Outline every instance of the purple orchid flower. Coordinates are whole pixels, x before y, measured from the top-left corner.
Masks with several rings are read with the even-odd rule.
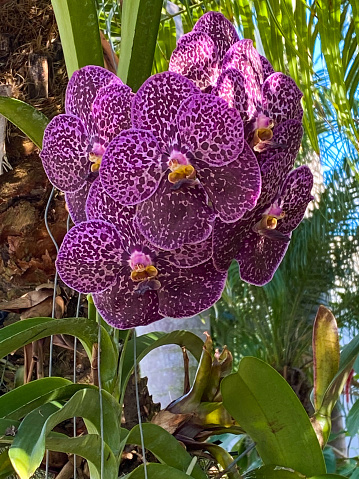
[[[221,271],[227,270],[232,260],[236,259],[239,264],[240,275],[241,279],[249,283],[260,286],[270,281],[282,260],[289,245],[291,233],[299,224],[303,218],[307,205],[313,198],[310,193],[313,185],[313,176],[308,166],[302,166],[289,173],[275,197],[263,207],[264,202],[271,196],[270,185],[278,173],[277,165],[278,159],[274,157],[264,172],[264,181],[267,186],[266,194],[260,201],[258,206],[237,223],[229,224],[216,220],[213,237],[213,258],[216,268]]]
[[[91,182],[97,174],[102,156],[109,142],[123,130],[131,127],[130,115],[133,93],[117,76],[101,67],[93,66],[87,66],[74,73],[68,84],[65,104],[66,114],[61,114],[53,118],[45,130],[43,148],[40,154],[46,174],[54,186],[65,192],[70,214],[75,223],[86,219],[84,215],[86,198]]]
[[[92,293],[95,305],[105,321],[116,328],[125,329],[147,324],[166,316],[177,318],[193,316],[210,307],[219,299],[225,284],[226,274],[215,269],[211,260],[190,268],[179,268],[173,264],[170,252],[159,251],[148,247],[147,242],[133,244],[137,238],[127,237],[130,241],[125,241],[126,236],[111,223],[100,220],[91,220],[76,225],[67,233],[61,246],[56,263],[60,277],[68,286],[84,293]]]
[[[150,243],[165,250],[180,248],[185,244],[200,243],[211,235],[213,221],[216,215],[226,222],[236,221],[255,205],[260,192],[260,170],[255,156],[243,139],[243,124],[239,114],[234,108],[229,108],[225,101],[213,95],[204,95],[187,79],[170,71],[153,76],[145,82],[134,97],[132,108],[132,129],[123,132],[110,143],[103,158],[100,170],[101,181],[107,193],[116,201],[124,205],[138,205],[135,220],[137,227]]]
[[[192,32],[181,37],[171,57],[169,69],[188,78],[204,91],[213,93],[226,100],[230,107],[236,108],[240,113],[244,123],[244,138],[256,152],[262,152],[274,147],[280,147],[284,149],[288,146],[279,142],[276,133],[276,126],[288,120],[297,120],[300,124],[303,112],[300,102],[302,94],[292,79],[282,73],[275,73],[268,60],[261,56],[254,47],[251,40],[240,40],[234,28],[224,16],[217,12],[208,12],[199,19]]]

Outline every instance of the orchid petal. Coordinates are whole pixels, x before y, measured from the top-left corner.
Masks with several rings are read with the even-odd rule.
[[[244,146],[243,135],[243,123],[240,114],[234,109],[229,107],[225,101],[213,95],[206,95],[202,94],[193,96],[182,104],[177,116],[177,122],[180,141],[193,154],[194,158],[204,161],[210,165],[217,166],[225,165],[236,159],[242,151]]]
[[[122,84],[122,82],[116,75],[101,67],[90,65],[82,68],[74,72],[69,82],[66,90],[65,105],[66,113],[75,115],[81,119],[89,130],[92,122],[91,112],[92,104],[100,88],[111,83],[117,83]]]
[[[249,219],[242,219],[234,223],[224,223],[218,218],[216,218],[213,230],[213,261],[217,270],[222,271],[227,271],[230,266],[232,261],[238,254],[240,247],[240,242],[242,238],[246,233],[250,227],[252,221],[253,213]]]
[[[259,55],[261,62],[262,66],[263,78],[264,81],[271,75],[276,72],[275,71],[271,64],[265,56]]]
[[[286,161],[293,166],[300,147],[303,134],[303,128],[300,122],[296,120],[288,120],[275,127],[273,131],[273,137],[263,151],[257,154],[258,163],[262,166],[267,161],[278,153],[285,153],[288,157]]]
[[[105,291],[93,295],[94,304],[104,320],[112,326],[119,329],[128,329],[149,324],[162,318],[162,316],[158,311],[158,296],[157,291],[147,291],[143,294],[139,294],[137,290],[138,285],[130,279],[130,267],[123,267],[116,283]]]
[[[280,222],[278,226],[278,230],[286,234],[294,230],[302,220],[309,202],[313,200],[311,193],[313,186],[313,175],[308,166],[304,165],[292,171],[287,177],[280,194],[280,205],[285,213],[284,217]]]
[[[89,150],[89,146],[87,138],[87,132],[84,125],[78,117],[62,114],[53,118],[45,129],[43,144],[43,148],[40,154],[44,169],[49,179],[54,186],[63,191],[70,192],[74,192],[78,190],[83,186],[90,171]]]
[[[142,238],[138,235],[133,221],[136,211],[136,205],[125,206],[111,198],[106,192],[99,178],[93,183],[89,192],[86,207],[86,212],[88,220],[100,219],[109,223],[112,223],[117,230],[121,238],[122,247],[125,251],[130,252],[130,248],[136,244],[140,243]]]
[[[133,205],[142,202],[151,196],[156,190],[163,174],[162,169],[159,146],[156,139],[150,131],[130,129],[124,132],[113,140],[106,150],[101,163],[100,172],[101,181],[106,191],[114,200],[126,205]]]
[[[203,90],[212,85],[215,81],[217,74],[218,66],[217,59],[218,55],[216,46],[211,38],[203,32],[191,32],[181,37],[177,44],[176,48],[172,53],[169,65],[169,71],[177,73],[189,79],[199,88]]]
[[[163,276],[160,272],[159,277],[162,287],[158,292],[159,304],[159,312],[165,316],[176,318],[189,317],[193,316],[209,308],[220,298],[225,285],[226,277],[226,273],[221,273],[215,269],[211,260],[198,266],[191,268],[177,268],[166,261],[165,258],[159,258],[157,263],[159,272],[164,271]]]
[[[240,277],[244,281],[254,285],[261,286],[267,283],[272,279],[274,274],[282,260],[289,246],[289,242],[278,241],[269,239],[250,230],[241,245],[239,252],[236,258],[239,264]]]
[[[117,136],[123,131],[131,128],[131,112],[132,100],[134,95],[129,87],[122,84],[114,83],[100,89],[93,103],[92,111],[94,123],[96,131],[96,140],[105,148],[108,146],[109,142]]]
[[[199,178],[205,189],[220,219],[225,222],[233,222],[238,220],[249,210],[254,209],[261,190],[261,177],[258,162],[254,154],[246,143],[244,150],[237,159],[222,167],[207,166],[204,162],[196,162],[195,164]]]
[[[66,204],[71,218],[75,225],[76,224],[87,220],[85,208],[86,202],[89,192],[91,185],[90,181],[86,181],[81,189],[73,193],[67,192],[65,195]]]
[[[222,62],[226,52],[231,46],[239,40],[239,38],[235,29],[231,22],[220,13],[211,11],[206,13],[198,20],[193,29],[194,32],[203,32],[211,37],[218,49],[218,53],[219,61]]]
[[[228,51],[223,61],[222,72],[230,68],[235,69],[241,72],[245,79],[246,91],[248,96],[252,98],[253,103],[259,108],[262,101],[262,94],[261,92],[259,75],[255,70],[249,59],[246,55],[241,42],[236,42]],[[260,60],[258,57],[258,61],[260,64]]]
[[[184,186],[178,189],[173,189],[173,185],[165,178],[163,178],[158,189],[154,195],[146,201],[138,205],[136,221],[141,232],[149,242],[160,248],[167,250],[171,250],[182,247],[185,244],[190,244],[199,243],[207,238],[210,234],[212,230],[212,224],[215,216],[212,209],[207,205],[207,196],[203,188],[199,183],[192,186]]]
[[[121,268],[121,264],[123,252],[120,237],[113,225],[102,221],[97,220],[80,223],[74,226],[66,235],[61,246],[57,257],[56,264],[59,275],[66,285],[82,293],[91,293],[103,291],[114,284]]]
[[[248,122],[253,116],[256,111],[256,106],[251,95],[249,95],[246,89],[246,82],[244,76],[237,70],[233,68],[228,68],[219,77],[217,81],[216,86],[212,91],[212,94],[216,95],[225,100],[228,104],[228,106],[238,110],[244,122]]]
[[[188,245],[188,244],[182,246],[182,247],[168,252],[167,259],[170,263],[179,268],[190,268],[198,265],[208,261],[212,256],[212,236],[200,243]]]
[[[303,113],[300,102],[303,95],[292,78],[289,77],[280,72],[278,72],[271,75],[264,83],[262,87],[263,109],[266,116],[272,119],[276,125],[287,120],[294,119],[301,121]]]
[[[133,101],[132,112],[132,119],[134,128],[149,130],[154,134],[161,148],[165,151],[174,134],[175,118],[182,102],[189,97],[194,94],[200,93],[200,90],[188,79],[174,72],[164,72],[150,77],[141,87],[136,94]]]

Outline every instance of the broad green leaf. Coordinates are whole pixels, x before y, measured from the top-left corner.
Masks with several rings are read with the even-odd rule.
[[[331,412],[341,393],[351,370],[354,364],[356,358],[359,353],[359,335],[357,335],[345,346],[341,352],[339,366],[339,370],[327,389],[323,398],[323,401],[319,411],[322,416],[330,416]]]
[[[244,357],[240,363],[238,372],[230,375],[223,379],[221,388],[224,406],[240,425],[251,437],[256,444],[257,450],[265,464],[277,464],[300,472],[309,476],[318,473],[325,473],[325,465],[322,452],[315,433],[306,412],[292,389],[282,376],[270,366],[264,362],[254,357]]]
[[[51,377],[32,381],[6,393],[0,397],[0,411],[4,418],[19,420],[34,409],[47,402],[64,400],[69,398],[79,390],[87,388],[94,388],[96,387],[88,384],[75,384],[70,381],[63,378]]]
[[[313,330],[313,358],[314,364],[313,368],[314,376],[314,404],[315,410],[320,409],[325,392],[338,371],[339,367],[340,353],[338,330],[336,321],[334,315],[325,306],[320,306],[315,319]]]
[[[215,459],[220,466],[224,469],[230,468],[226,475],[227,475],[228,479],[242,479],[242,477],[239,473],[237,467],[230,467],[233,463],[234,459],[227,451],[218,445],[213,443],[206,443],[204,450],[208,451]]]
[[[198,362],[201,356],[204,342],[200,338],[193,333],[186,331],[174,331],[170,333],[155,332],[140,336],[136,338],[137,363],[139,363],[149,352],[158,347],[170,344],[176,344],[182,347],[186,347],[187,350],[192,353]],[[126,386],[133,371],[134,359],[134,339],[128,341],[124,354],[122,370],[122,381],[120,390],[121,392],[122,400],[124,395]]]
[[[164,0],[124,0],[122,10],[121,39],[121,46],[120,59],[118,69],[118,75],[122,80],[126,84],[136,91],[151,74],[152,67],[158,31],[163,1]]]
[[[99,435],[101,430],[100,417],[100,406],[99,391],[95,389],[86,389],[77,392],[64,406],[56,402],[47,403],[28,414],[21,423],[9,451],[9,456],[14,468],[21,479],[28,479],[40,464],[45,451],[46,435],[58,424],[75,416],[83,418],[89,433]],[[111,395],[102,390],[103,407],[104,435],[103,439],[111,451],[107,464],[111,465],[115,457],[119,452],[121,411],[118,404]]]
[[[346,421],[347,431],[350,436],[353,437],[359,432],[359,400],[357,400],[353,405],[350,410],[346,419]]]
[[[251,471],[243,476],[246,479],[306,479],[303,475],[287,469],[285,469],[279,466],[271,465],[267,465]]]
[[[52,4],[54,11],[59,31],[69,79],[75,70],[87,65],[96,65],[103,66],[103,52],[101,44],[96,5],[96,0],[52,0]]]
[[[90,473],[91,479],[101,479],[101,437],[97,434],[89,434],[81,437],[71,438],[67,437],[63,438],[48,437],[46,440],[46,448],[52,451],[62,452],[68,454],[75,454],[84,458],[89,462]],[[105,459],[104,472],[106,478],[117,478],[118,472],[118,467],[116,459],[107,444],[104,444],[104,461]]]
[[[16,322],[0,330],[0,357],[3,357],[12,352],[36,340],[56,334],[67,334],[78,337],[83,345],[90,359],[91,359],[93,345],[97,343],[98,337],[98,327],[96,323],[84,318],[67,318],[63,319],[41,318],[31,318]],[[117,365],[117,354],[110,338],[106,331],[102,327],[101,340],[101,370],[103,385],[105,389],[112,389],[113,375]]]
[[[0,479],[5,479],[14,474],[15,473],[8,455],[8,450],[4,450],[4,451],[0,453]]]
[[[283,468],[279,466],[271,465],[267,465],[251,471],[243,476],[246,479],[326,479],[339,479],[345,477],[335,474],[325,474],[313,476],[309,477],[297,472]]]
[[[0,96],[0,114],[4,116],[24,133],[37,147],[41,149],[44,131],[49,121],[47,117],[30,105],[20,100],[7,97]]]
[[[161,427],[154,424],[142,424],[145,448],[151,451],[161,463],[172,467],[185,473],[190,465],[192,458],[179,442],[169,433]],[[130,432],[126,440],[126,443],[141,446],[140,430],[138,424]],[[196,464],[191,474],[192,477],[196,479],[206,479],[206,475],[198,465]]]
[[[153,463],[147,463],[147,475],[148,479],[187,479],[193,477],[186,474],[172,467],[165,465]],[[141,465],[123,479],[143,479],[145,478],[143,465]]]

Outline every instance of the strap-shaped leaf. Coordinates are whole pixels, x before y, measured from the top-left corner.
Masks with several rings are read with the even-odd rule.
[[[193,477],[186,474],[172,467],[165,465],[153,463],[149,463],[147,466],[147,475],[148,479],[187,479]],[[144,472],[144,468],[142,464],[141,466],[137,467],[133,472],[121,479],[142,479],[145,477]]]
[[[120,59],[118,69],[118,74],[122,81],[128,85],[136,92],[142,84],[151,74],[154,55],[163,0],[124,0],[122,11],[121,38],[121,48]]]
[[[244,479],[307,479],[308,476],[303,476],[303,474],[273,465],[269,465],[255,469],[244,475]],[[335,474],[325,474],[317,476],[313,476],[308,479],[339,479],[345,477]]]
[[[20,348],[36,340],[56,334],[67,334],[78,337],[83,345],[90,359],[91,359],[93,345],[97,343],[98,337],[98,327],[96,323],[84,318],[69,318],[63,319],[41,318],[31,318],[16,322],[0,330],[0,357],[3,357]],[[110,338],[104,328],[102,328],[101,337],[101,371],[104,387],[111,389],[113,381],[113,373],[116,369],[117,363],[117,354]]]
[[[326,390],[338,371],[339,367],[340,354],[338,330],[336,321],[334,315],[325,306],[320,306],[315,319],[313,330],[313,334],[314,388],[314,406],[316,411],[320,408]]]
[[[96,5],[95,0],[52,0],[52,4],[58,26],[69,79],[75,70],[87,65],[96,65],[103,66],[103,52],[101,44]]]
[[[154,424],[147,423],[142,425],[145,448],[151,451],[162,464],[165,464],[183,472],[187,471],[192,459],[192,458],[179,442],[169,433],[161,427]],[[130,432],[126,440],[126,444],[132,444],[141,446],[141,439],[139,426],[135,426]],[[191,474],[192,477],[196,479],[206,479],[206,475],[198,465],[196,464]]]
[[[254,357],[244,357],[240,363],[238,372],[230,375],[223,379],[221,388],[224,406],[256,443],[258,452],[265,464],[276,464],[280,466],[290,468],[308,476],[325,473],[325,465],[323,455],[315,433],[306,412],[292,389],[282,376],[270,366],[264,362]]]
[[[345,384],[349,374],[359,353],[359,335],[357,335],[345,346],[341,352],[338,372],[330,384],[325,393],[319,412],[323,415],[330,416],[331,412],[341,393]]]
[[[77,392],[63,407],[57,402],[48,403],[36,409],[26,416],[20,425],[9,451],[9,456],[14,468],[21,479],[28,479],[40,464],[45,451],[46,435],[58,424],[74,416],[83,417],[89,434],[99,435],[101,430],[100,419],[100,404],[99,391],[95,389],[85,389]],[[118,404],[110,394],[102,390],[104,417],[104,435],[103,439],[109,448],[110,455],[105,456],[105,464],[112,468],[112,463],[119,452],[120,422],[121,412]],[[113,477],[110,473],[107,477]]]
[[[47,117],[29,104],[19,100],[7,97],[0,96],[0,114],[4,116],[24,133],[41,150],[44,131],[49,121]]]
[[[36,408],[47,402],[64,400],[68,399],[80,389],[89,388],[96,388],[88,384],[75,384],[70,381],[63,378],[53,377],[48,378],[42,378],[20,386],[8,392],[0,397],[0,411],[4,418],[19,420]]]

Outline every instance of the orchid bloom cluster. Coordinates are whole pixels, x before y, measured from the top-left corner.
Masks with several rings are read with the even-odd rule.
[[[267,60],[258,54],[249,40],[240,40],[233,26],[220,13],[208,12],[198,21],[193,31],[181,38],[170,62],[170,71],[154,75],[145,82],[135,95],[117,76],[99,67],[87,66],[74,73],[67,87],[65,113],[54,118],[46,128],[41,156],[46,173],[54,186],[64,192],[70,213],[75,225],[65,237],[57,258],[58,274],[67,285],[83,293],[92,293],[97,310],[109,324],[122,329],[150,323],[164,316],[177,318],[192,316],[212,306],[220,297],[225,284],[228,267],[233,259],[238,261],[242,280],[261,286],[271,280],[288,247],[292,231],[298,226],[311,199],[312,175],[306,166],[293,170],[302,135],[301,93],[293,81],[282,73],[275,73]]]

